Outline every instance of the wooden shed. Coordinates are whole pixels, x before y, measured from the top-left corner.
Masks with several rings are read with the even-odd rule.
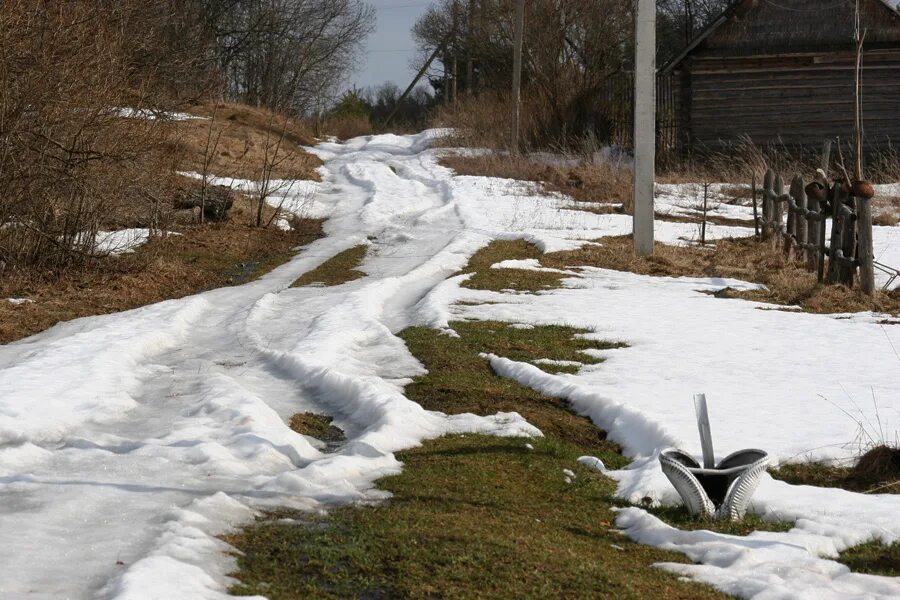
[[[782,144],[791,147],[819,148],[827,138],[851,139],[854,120],[854,97],[856,0],[737,0],[681,53],[662,69],[662,75],[672,77],[680,149],[715,148],[747,135],[758,145]],[[883,148],[890,144],[900,148],[900,15],[888,0],[858,0],[861,28],[866,31],[863,77],[864,134],[867,149]]]

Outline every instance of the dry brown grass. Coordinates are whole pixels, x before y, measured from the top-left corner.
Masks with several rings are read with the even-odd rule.
[[[727,203],[733,203],[739,200],[750,199],[752,196],[752,188],[748,185],[730,185],[726,186],[723,186],[720,192],[721,194],[729,199]]]
[[[367,117],[359,115],[342,115],[329,118],[322,125],[324,135],[334,136],[341,140],[346,140],[352,138],[374,134],[374,130],[370,120]]]
[[[731,226],[753,228],[753,220],[722,216],[720,215],[708,214],[706,218],[707,223],[723,226]],[[702,215],[695,216],[689,215],[671,214],[656,212],[655,216],[657,220],[686,223],[702,224]]]
[[[319,159],[303,150],[301,146],[314,144],[315,140],[305,124],[297,120],[274,114],[266,109],[237,104],[204,104],[193,108],[189,112],[207,118],[178,121],[171,124],[175,131],[171,152],[184,155],[183,170],[204,172],[204,157],[209,157],[207,172],[211,175],[261,180],[268,146],[270,155],[283,133],[284,137],[279,147],[272,177],[280,179],[296,179],[319,180],[316,168],[322,164]]]
[[[100,259],[77,270],[70,270],[59,276],[29,272],[6,274],[0,281],[0,343],[8,343],[40,332],[59,322],[81,317],[117,312],[226,285],[237,285],[256,278],[289,259],[297,246],[311,241],[321,235],[321,221],[310,219],[296,221],[298,228],[291,232],[251,227],[248,201],[243,199],[235,205],[229,222],[181,227],[178,235],[155,240],[131,254]],[[34,302],[16,306],[6,301],[10,297],[26,297]]]
[[[473,147],[499,149],[507,149],[509,145],[509,122],[510,108],[509,95],[505,93],[487,92],[475,97],[461,97],[456,105],[443,105],[436,110],[433,120],[435,127],[448,127],[452,134],[440,140],[439,144],[455,147]],[[522,140],[530,139],[535,126],[532,117],[534,112],[523,108],[521,115],[520,131]],[[529,103],[526,96],[523,100],[524,107]]]
[[[872,200],[873,216],[873,224],[881,226],[895,226],[900,224],[900,197],[893,196],[881,197],[877,196]]]
[[[887,294],[878,292],[874,298],[870,298],[857,291],[841,286],[823,286],[818,284],[814,274],[808,272],[796,263],[787,263],[780,251],[773,251],[767,242],[759,242],[752,238],[718,240],[714,250],[657,244],[654,256],[640,259],[634,255],[630,236],[599,239],[599,245],[590,245],[574,251],[546,254],[541,261],[544,266],[559,268],[590,266],[657,276],[734,278],[766,285],[768,289],[748,292],[726,290],[719,295],[790,306],[798,306],[809,312],[830,314],[871,310],[895,315],[900,314],[900,294],[894,292]]]
[[[623,204],[626,212],[630,212],[631,202],[632,175],[629,169],[621,168],[609,163],[592,164],[585,162],[571,168],[547,165],[527,157],[513,157],[508,155],[491,153],[481,156],[446,156],[441,159],[441,164],[452,169],[459,175],[484,176],[497,177],[537,182],[548,192],[562,193],[582,202],[617,204]]]
[[[863,493],[900,494],[900,448],[881,443],[870,448],[861,455],[854,466],[833,465],[818,463],[803,463],[783,465],[772,472],[773,477],[798,485],[811,485],[819,487],[835,487]]]
[[[878,483],[882,485],[886,482],[892,482],[894,486],[900,484],[900,448],[890,446],[886,444],[880,444],[873,447],[863,454],[853,469],[854,476],[862,480]]]
[[[291,419],[289,424],[292,430],[303,435],[308,435],[327,443],[339,443],[346,439],[344,431],[332,424],[333,418],[329,416],[308,412],[294,414]]]

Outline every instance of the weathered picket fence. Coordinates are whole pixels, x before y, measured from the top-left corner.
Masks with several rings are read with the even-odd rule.
[[[867,184],[838,182],[829,184],[820,177],[807,185],[799,175],[793,179],[786,193],[783,178],[769,168],[764,177],[762,195],[762,216],[757,215],[757,195],[755,174],[753,185],[753,206],[757,224],[757,231],[761,238],[770,240],[774,248],[781,245],[787,259],[805,262],[807,270],[817,273],[819,283],[840,284],[852,287],[857,278],[862,292],[873,295],[875,287],[872,233],[871,187]],[[828,219],[832,222],[830,239],[826,240]]]

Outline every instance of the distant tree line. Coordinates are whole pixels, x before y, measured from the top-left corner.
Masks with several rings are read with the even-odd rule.
[[[608,87],[610,77],[633,68],[633,3],[620,0],[527,0],[523,64],[523,92],[531,106],[533,145],[559,144],[597,128],[596,103],[602,91]],[[438,0],[415,24],[413,31],[419,52],[418,65],[437,50],[437,58],[429,70],[428,77],[439,101],[454,103],[469,96],[488,93],[503,94],[511,87],[514,0]],[[729,4],[729,0],[658,0],[659,61],[661,65],[676,54]]]
[[[547,89],[573,82],[584,88],[593,87],[610,73],[630,68],[633,52],[633,3],[617,0],[528,0],[525,39],[524,79]],[[439,96],[452,93],[451,87],[455,82],[457,91],[507,86],[511,77],[514,0],[438,0],[415,24],[413,32],[422,59],[441,47],[430,73],[431,84]],[[730,4],[732,0],[657,0],[659,65],[663,64],[681,50]]]

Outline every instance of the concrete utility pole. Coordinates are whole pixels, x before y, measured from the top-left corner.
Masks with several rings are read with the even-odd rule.
[[[652,256],[654,249],[654,203],[656,120],[656,7],[655,0],[636,0],[637,6],[636,23],[634,89],[634,153],[633,232],[635,254],[639,256]]]
[[[525,11],[525,0],[517,0],[515,9],[514,26],[514,58],[512,92],[512,116],[510,146],[511,155],[519,155],[520,103],[521,77]]]

